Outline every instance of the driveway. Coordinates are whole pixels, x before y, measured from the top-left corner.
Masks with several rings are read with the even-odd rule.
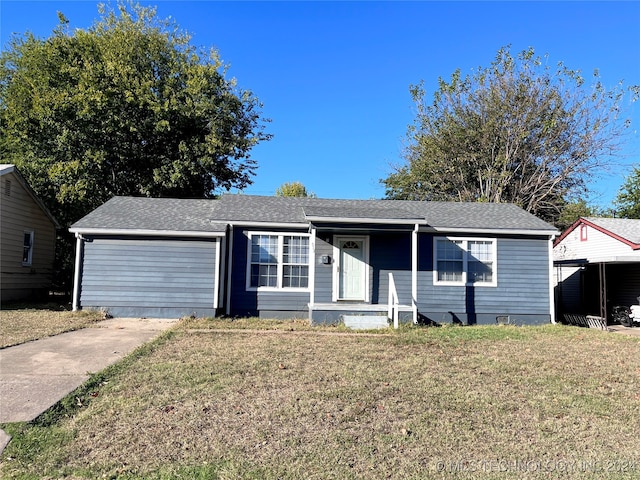
[[[640,327],[627,327],[620,325],[610,325],[606,328],[611,332],[618,333],[638,337],[640,337]]]
[[[91,375],[116,362],[143,344],[153,339],[176,324],[176,320],[156,319],[128,319],[120,318],[98,322],[96,326],[62,334],[0,350],[0,423],[31,421],[87,380]],[[0,453],[9,441],[8,436],[0,429]]]

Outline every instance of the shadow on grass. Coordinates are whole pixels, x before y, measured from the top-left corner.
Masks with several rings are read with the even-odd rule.
[[[28,309],[35,310],[66,311],[71,311],[72,307],[71,302],[71,297],[66,294],[55,292],[51,292],[47,297],[39,299],[29,299],[12,300],[1,303],[0,310],[24,310]]]

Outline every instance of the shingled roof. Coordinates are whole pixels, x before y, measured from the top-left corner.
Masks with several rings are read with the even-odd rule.
[[[203,199],[183,199],[161,198],[131,197],[114,197],[71,226],[70,231],[84,233],[91,231],[120,232],[124,233],[133,232],[145,233],[164,232],[187,233],[185,232],[222,233],[226,232],[226,224],[212,221],[217,200]]]
[[[103,231],[142,232],[203,232],[212,234],[224,232],[227,224],[247,224],[254,223],[297,226],[326,223],[418,224],[427,229],[456,231],[471,230],[539,233],[545,235],[557,233],[554,227],[512,204],[435,202],[390,200],[347,200],[288,197],[275,197],[225,194],[219,199],[179,199],[155,198],[115,197],[73,225],[70,230],[74,232]]]
[[[343,200],[310,198],[270,197],[243,195],[223,195],[216,209],[216,220],[240,221],[258,221],[278,223],[301,223],[342,220],[366,222],[373,219],[378,223],[403,221],[408,224],[418,223],[436,229],[517,230],[538,231],[545,234],[556,232],[554,227],[513,204],[409,201],[399,200]]]
[[[583,219],[595,226],[605,233],[610,233],[627,241],[636,245],[640,245],[640,220],[634,219],[609,218],[593,217],[586,217]]]

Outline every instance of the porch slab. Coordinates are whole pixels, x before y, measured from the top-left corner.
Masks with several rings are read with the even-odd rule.
[[[378,315],[342,315],[343,322],[347,328],[362,330],[388,328],[389,326],[388,319],[386,316]]]

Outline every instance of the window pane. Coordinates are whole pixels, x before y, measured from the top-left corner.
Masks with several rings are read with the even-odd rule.
[[[438,260],[458,260],[462,261],[463,257],[463,250],[462,241],[453,241],[445,239],[437,240],[437,256]]]
[[[278,236],[260,235],[252,236],[251,257],[251,263],[277,263],[278,243]]]
[[[31,262],[32,239],[32,232],[25,232],[23,239],[23,255],[22,262],[25,264],[30,264]]]
[[[474,261],[468,261],[468,272],[467,279],[469,283],[486,282],[493,282],[492,267],[492,263],[485,263]]]
[[[437,280],[445,282],[461,282],[463,278],[463,259],[464,253],[462,241],[445,239],[439,239],[437,242],[436,257],[437,255]]]
[[[251,266],[251,286],[254,287],[266,286],[271,287],[277,287],[277,265],[253,264]]]
[[[283,255],[283,263],[302,264],[307,264],[308,262],[309,248],[308,243],[308,238],[306,237],[284,236]]]
[[[462,282],[463,261],[438,261],[437,265],[438,267],[438,281],[457,282]]]
[[[493,282],[493,253],[492,242],[488,241],[468,241],[468,248],[469,255],[468,262],[468,283],[489,282]]]
[[[283,267],[283,287],[302,288],[308,287],[308,266],[287,265]]]
[[[483,262],[492,261],[492,243],[485,241],[468,241],[468,250],[470,255],[470,259],[479,261]]]

